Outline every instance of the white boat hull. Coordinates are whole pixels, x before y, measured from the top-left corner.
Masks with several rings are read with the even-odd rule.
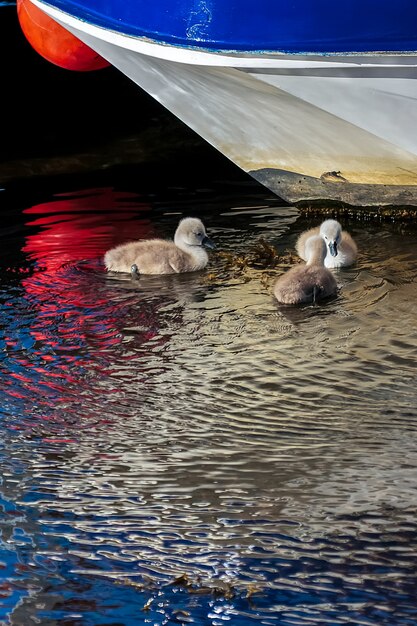
[[[213,146],[274,193],[289,203],[338,202],[356,206],[417,205],[417,55],[312,56],[308,55],[221,55],[143,42],[80,22],[36,0],[35,3],[141,87]]]

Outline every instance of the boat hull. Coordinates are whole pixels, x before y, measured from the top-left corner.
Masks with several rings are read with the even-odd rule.
[[[162,104],[223,154],[285,201],[292,204],[316,202],[342,203],[354,206],[417,206],[417,54],[300,55],[275,53],[263,54],[219,53],[163,45],[131,37],[83,22],[41,2],[34,0],[38,5]]]
[[[417,50],[417,4],[412,0],[353,0],[338,2],[329,0],[212,0],[122,0],[42,0],[42,2],[74,17],[86,24],[94,24],[106,30],[126,35],[132,39],[151,40],[164,45],[228,52],[236,51],[327,54],[390,51],[400,52]]]

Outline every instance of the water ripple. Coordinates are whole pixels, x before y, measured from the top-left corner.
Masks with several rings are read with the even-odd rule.
[[[9,264],[0,284],[2,425],[0,503],[0,568],[5,572],[0,619],[6,626],[33,622],[80,625],[155,623],[236,624],[414,626],[417,553],[417,411],[415,378],[417,353],[415,228],[411,225],[348,224],[361,251],[355,267],[335,272],[341,290],[337,298],[320,306],[280,307],[271,296],[274,278],[296,261],[289,254],[300,231],[313,225],[299,219],[295,210],[262,198],[221,198],[203,205],[211,236],[229,257],[213,254],[209,268],[199,274],[165,277],[142,277],[139,281],[105,273],[101,254],[111,245],[130,238],[172,234],[181,211],[196,205],[181,189],[174,205],[153,207],[135,195],[110,189],[64,194],[48,203],[25,209],[25,266]],[[231,263],[262,238],[282,255],[274,268]]]

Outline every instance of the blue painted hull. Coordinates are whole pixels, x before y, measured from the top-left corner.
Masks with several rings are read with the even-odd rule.
[[[417,50],[417,2],[413,0],[399,0],[395,2],[383,0],[352,0],[343,3],[332,0],[256,0],[175,0],[113,0],[48,0],[48,4],[84,21],[114,31],[137,37],[144,37],[156,42],[210,50],[235,51],[268,51],[288,53],[309,53],[412,52]]]

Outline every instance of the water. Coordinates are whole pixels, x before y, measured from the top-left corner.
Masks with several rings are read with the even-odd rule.
[[[247,181],[203,180],[204,188],[186,179],[172,186],[155,177],[79,184],[69,180],[35,190],[11,189],[0,192],[2,208],[0,301],[1,337],[0,625],[127,626],[141,624],[256,625],[304,626],[330,624],[409,626],[417,624],[417,432],[416,225],[396,223],[343,221],[360,246],[357,266],[337,272],[339,297],[320,306],[280,307],[271,295],[274,278],[297,260],[291,258],[298,233],[321,220],[304,217]],[[217,248],[206,271],[174,277],[143,277],[138,281],[105,273],[101,257],[108,247],[134,237],[171,236],[182,215],[201,216]],[[282,254],[275,268],[264,261],[243,263],[258,250],[262,239]]]

